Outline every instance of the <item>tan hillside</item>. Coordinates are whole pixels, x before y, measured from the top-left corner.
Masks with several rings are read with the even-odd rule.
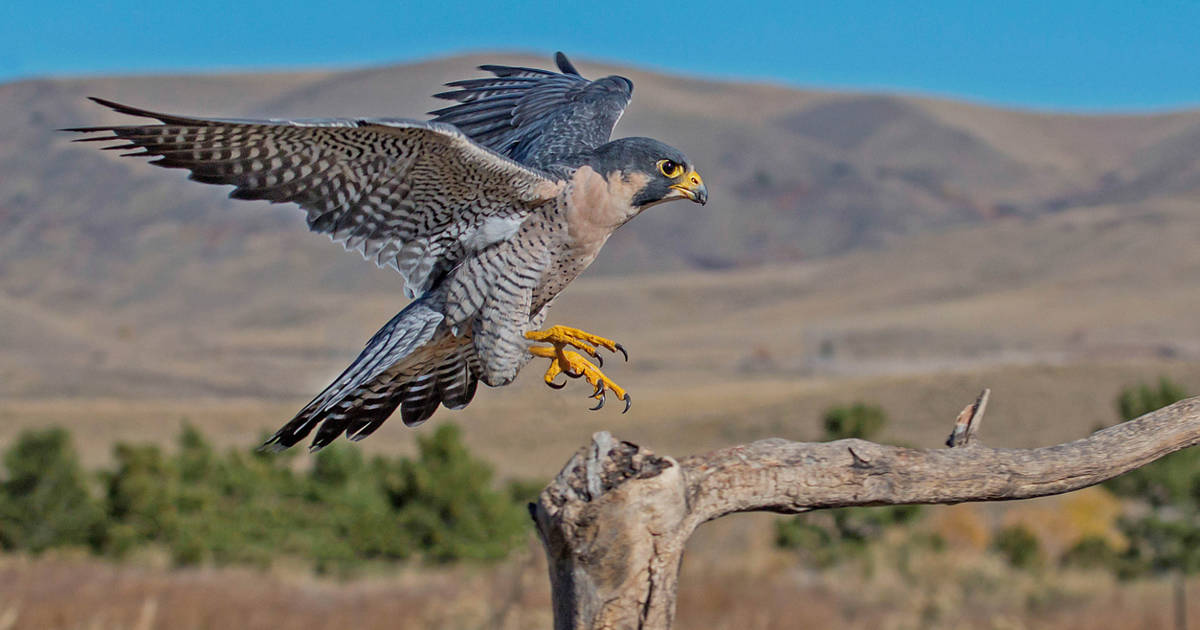
[[[678,145],[694,158],[713,191],[709,206],[667,205],[648,213],[618,232],[588,275],[565,292],[552,318],[615,336],[630,348],[634,360],[611,371],[631,385],[636,406],[629,415],[583,413],[583,391],[549,392],[530,370],[515,388],[483,391],[468,411],[435,417],[467,423],[473,440],[510,471],[543,475],[593,429],[605,427],[654,440],[664,448],[697,448],[783,431],[783,423],[811,423],[821,404],[856,397],[888,399],[924,437],[985,383],[997,387],[997,410],[1011,405],[1038,427],[1036,400],[1050,401],[1073,420],[1052,438],[1072,436],[1096,423],[1119,385],[1166,370],[1191,381],[1200,352],[1200,249],[1200,111],[1134,117],[1052,115],[893,95],[832,93],[671,77],[580,63],[589,76],[616,71],[634,78],[637,93],[617,135],[650,135]],[[498,54],[337,73],[136,77],[17,82],[0,86],[0,408],[0,441],[24,426],[62,421],[100,437],[86,448],[102,453],[112,438],[168,437],[184,416],[242,445],[286,419],[351,358],[369,335],[403,305],[397,279],[305,230],[299,213],[288,207],[228,201],[221,189],[186,182],[185,176],[69,143],[58,127],[122,120],[83,99],[92,94],[163,110],[225,116],[419,115],[437,104],[429,96],[445,81],[474,75],[479,62],[547,65],[548,60]],[[513,457],[507,448],[535,434],[547,442],[544,458]],[[398,426],[383,430],[367,448],[408,442],[408,432]],[[1088,382],[1106,387],[1100,398],[1082,405]]]

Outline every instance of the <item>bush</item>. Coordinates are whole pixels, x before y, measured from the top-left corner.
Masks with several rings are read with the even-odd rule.
[[[1174,453],[1110,481],[1105,485],[1116,494],[1148,503],[1153,508],[1172,507],[1194,512],[1200,501],[1200,450],[1192,448]],[[1124,389],[1116,402],[1123,421],[1127,421],[1176,402],[1188,396],[1183,388],[1163,377],[1156,388],[1145,384]]]
[[[1200,572],[1200,450],[1194,447],[1174,453],[1108,482],[1106,486],[1116,494],[1143,505],[1143,509],[1120,520],[1119,527],[1129,542],[1129,547],[1121,556],[1117,573],[1122,577],[1132,577],[1149,572],[1179,571],[1185,573]],[[1185,398],[1187,394],[1182,387],[1162,377],[1155,387],[1145,384],[1124,389],[1116,402],[1122,420],[1130,420]]]
[[[1001,554],[1011,566],[1022,569],[1031,569],[1040,567],[1043,563],[1043,557],[1038,539],[1029,529],[1021,525],[1007,527],[1000,530],[995,537],[991,546],[993,550]]]
[[[886,414],[879,406],[856,403],[850,406],[835,407],[826,411],[823,418],[824,440],[829,441],[848,438],[871,439],[881,432],[887,422]]]
[[[20,549],[37,553],[54,546],[101,546],[105,537],[105,525],[103,512],[92,497],[67,432],[61,429],[50,429],[45,431],[23,432],[3,458],[6,473],[0,485],[0,546],[6,549]]]
[[[110,519],[123,525],[123,535],[146,541],[159,541],[169,536],[177,518],[176,497],[178,493],[175,472],[156,446],[134,446],[119,444],[114,449],[116,470],[104,476],[107,490],[107,506]]]
[[[1060,564],[1065,567],[1085,569],[1095,569],[1099,568],[1117,570],[1120,564],[1119,554],[1105,538],[1093,535],[1081,539],[1061,556]]]
[[[398,512],[401,526],[413,536],[430,557],[438,561],[461,559],[490,560],[503,558],[526,529],[527,513],[509,495],[492,490],[492,471],[486,464],[471,457],[462,443],[457,427],[447,424],[439,427],[432,436],[418,438],[419,456],[417,460],[401,460],[390,466],[385,465],[384,484],[392,505]]]
[[[799,518],[777,520],[775,542],[778,547],[799,551],[807,563],[818,568],[827,568],[836,564],[844,551],[832,528],[818,524]]]
[[[1187,397],[1186,389],[1164,377],[1160,377],[1157,387],[1152,386],[1144,383],[1134,387],[1125,388],[1119,396],[1117,403],[1120,416],[1123,421],[1128,421],[1171,404]]]
[[[279,555],[308,559],[319,572],[348,573],[368,561],[389,561],[417,555],[438,562],[496,559],[508,553],[527,529],[523,501],[534,489],[528,483],[493,489],[491,468],[471,456],[453,426],[443,425],[432,436],[419,438],[420,454],[416,459],[378,457],[368,461],[352,445],[334,444],[314,456],[308,472],[297,472],[292,454],[271,455],[238,450],[219,455],[194,427],[184,426],[173,455],[151,445],[117,444],[114,449],[114,467],[101,473],[101,500],[94,499],[64,430],[23,435],[4,457],[8,472],[0,486],[0,546],[37,552],[52,546],[88,544],[99,553],[118,557],[147,544],[164,548],[176,564],[227,563],[267,566]]]
[[[1118,572],[1119,577],[1126,578],[1137,577],[1146,573],[1162,573],[1174,570],[1186,574],[1200,572],[1200,523],[1196,522],[1194,512],[1191,519],[1180,518],[1177,514],[1166,518],[1156,511],[1144,517],[1121,519],[1120,529],[1129,541],[1129,548],[1122,554]]]

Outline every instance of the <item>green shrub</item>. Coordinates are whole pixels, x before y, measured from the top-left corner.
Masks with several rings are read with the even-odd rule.
[[[462,443],[458,428],[449,424],[440,426],[432,436],[418,437],[419,455],[416,460],[400,460],[391,464],[383,463],[385,488],[393,506],[399,513],[401,526],[415,538],[418,544],[430,558],[439,561],[462,559],[493,560],[505,556],[526,530],[527,514],[509,497],[491,487],[492,471],[488,465],[471,457]]]
[[[1118,577],[1127,578],[1137,577],[1147,573],[1162,573],[1174,570],[1186,574],[1200,572],[1200,525],[1194,517],[1190,520],[1181,518],[1177,515],[1161,516],[1159,510],[1148,515],[1136,518],[1122,518],[1118,526],[1129,541],[1129,547],[1121,557],[1124,562],[1118,567]]]
[[[823,418],[824,440],[829,441],[851,438],[872,439],[878,435],[887,423],[886,413],[879,406],[858,403],[852,405],[832,408],[826,411]]]
[[[1040,567],[1044,563],[1040,544],[1036,536],[1027,528],[1021,525],[1016,525],[1001,529],[994,538],[991,546],[993,550],[1001,554],[1010,565],[1022,569],[1031,569]]]
[[[525,479],[515,479],[509,481],[506,486],[506,490],[510,500],[518,505],[526,505],[537,501],[543,489],[547,486],[547,482],[543,480]]]
[[[367,471],[366,464],[359,449],[345,446],[340,443],[335,443],[317,453],[314,458],[313,465],[310,475],[314,488],[321,488],[337,491],[343,490],[355,480],[362,477]]]
[[[104,513],[90,494],[88,484],[66,431],[57,429],[23,432],[4,456],[5,475],[0,483],[0,546],[9,549],[20,549],[37,553],[51,547],[86,545],[94,548],[102,545],[105,537]]]
[[[1119,554],[1109,543],[1107,539],[1093,535],[1084,537],[1063,554],[1060,559],[1060,564],[1065,567],[1085,569],[1095,569],[1099,568],[1116,570],[1119,565]]]
[[[1200,449],[1192,448],[1177,452],[1107,482],[1106,486],[1116,494],[1148,503],[1154,509],[1168,506],[1193,512],[1200,503]],[[1183,388],[1167,379],[1161,378],[1156,388],[1145,384],[1124,389],[1118,398],[1117,405],[1122,421],[1127,421],[1176,402],[1188,396]]]
[[[1106,486],[1116,494],[1142,507],[1119,520],[1119,527],[1129,542],[1129,548],[1122,553],[1116,566],[1117,575],[1127,578],[1153,572],[1177,571],[1184,573],[1200,572],[1200,449],[1193,447],[1172,454],[1107,482]],[[1185,398],[1188,394],[1182,387],[1162,377],[1155,386],[1143,384],[1123,390],[1116,403],[1122,420],[1130,420]]]
[[[188,424],[184,424],[177,442],[178,451],[176,461],[180,480],[184,483],[195,483],[210,480],[217,470],[217,457],[213,448],[194,426]]]
[[[1144,383],[1134,387],[1125,388],[1119,396],[1117,403],[1119,412],[1123,421],[1131,420],[1171,404],[1187,397],[1186,390],[1181,386],[1162,376],[1156,387]]]
[[[106,482],[107,500],[107,510],[111,520],[122,525],[121,537],[129,537],[144,541],[160,541],[169,537],[177,519],[176,498],[177,476],[158,448],[152,445],[134,446],[119,443],[114,449],[115,471],[103,476]]]
[[[238,450],[219,455],[194,427],[184,426],[173,455],[151,445],[118,444],[113,451],[113,467],[99,475],[103,492],[94,500],[64,430],[25,434],[5,455],[6,474],[0,482],[0,546],[35,551],[58,545],[91,545],[97,552],[119,557],[147,544],[165,549],[176,564],[247,564],[265,567],[279,556],[308,559],[318,572],[347,574],[369,561],[389,561],[416,556],[439,562],[495,559],[507,555],[527,529],[523,504],[535,491],[530,483],[516,483],[493,489],[491,468],[469,455],[456,428],[445,424],[431,436],[419,438],[420,454],[416,459],[377,457],[368,462],[354,445],[337,443],[313,456],[308,471],[298,471],[293,454],[267,454]]]
[[[818,568],[826,568],[836,564],[844,550],[830,528],[798,518],[776,520],[776,531],[775,542],[778,547],[798,551],[807,563]]]

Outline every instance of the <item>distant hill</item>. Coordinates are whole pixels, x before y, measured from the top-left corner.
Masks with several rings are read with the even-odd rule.
[[[712,188],[712,203],[704,209],[673,205],[640,218],[636,228],[620,232],[596,267],[597,272],[737,267],[836,254],[918,232],[1015,215],[1029,216],[1081,206],[1139,202],[1162,197],[1195,197],[1200,190],[1200,111],[1151,116],[1070,116],[1007,111],[957,103],[888,95],[831,93],[667,77],[634,70],[581,64],[590,76],[621,72],[636,81],[634,100],[616,135],[650,135],[680,146],[696,161]],[[6,177],[0,192],[1,262],[50,255],[59,241],[69,241],[74,256],[92,271],[109,270],[123,258],[191,259],[195,251],[154,251],[147,233],[184,226],[201,232],[200,254],[244,250],[248,239],[290,229],[301,222],[295,212],[223,202],[224,192],[186,183],[182,172],[160,172],[134,160],[106,159],[88,148],[69,145],[55,127],[131,120],[95,107],[82,97],[96,95],[168,111],[213,115],[282,116],[391,115],[419,117],[439,103],[428,96],[446,81],[478,74],[474,67],[484,61],[545,66],[549,60],[499,54],[338,73],[118,78],[16,82],[0,86],[0,165]],[[318,253],[331,248],[313,238],[300,246]],[[350,267],[359,263],[349,256],[335,264]]]
[[[673,203],[650,211],[617,233],[585,279],[612,289],[564,299],[561,309],[596,319],[619,312],[627,328],[646,304],[687,285],[700,292],[673,305],[728,300],[705,308],[755,306],[759,333],[781,330],[803,314],[809,338],[787,337],[787,347],[813,353],[822,334],[863,360],[910,355],[956,360],[1068,348],[1071,334],[1153,354],[1163,338],[1194,330],[1195,230],[1200,223],[1200,110],[1142,116],[1082,116],[1005,110],[942,100],[880,94],[823,92],[672,77],[578,61],[587,76],[622,73],[636,82],[634,100],[615,134],[653,136],[684,149],[698,165],[712,192],[707,207]],[[183,171],[166,171],[69,142],[56,128],[129,121],[84,100],[89,94],[171,112],[227,116],[305,116],[378,115],[419,117],[439,104],[429,96],[445,81],[475,76],[481,62],[547,66],[551,60],[495,54],[354,71],[283,74],[125,77],[20,81],[0,87],[0,396],[233,396],[295,399],[318,388],[402,302],[398,279],[304,229],[301,214],[291,207],[228,201],[225,189],[189,183]],[[1064,290],[1107,318],[1086,326],[1039,317],[1039,300],[1061,299]],[[993,327],[983,336],[970,329],[971,311],[954,310],[954,331],[919,321],[924,311],[900,302],[934,310],[988,304],[979,316],[990,322],[1022,321],[1018,328]],[[1175,295],[1169,322],[1144,326],[1136,315],[1118,316],[1151,287]],[[691,333],[670,336],[680,353],[734,369],[739,357],[703,355],[701,322],[692,322]],[[893,296],[887,316],[863,307],[884,308],[874,296]],[[1108,324],[1125,326],[1113,343],[1104,333]],[[1194,352],[1190,336],[1169,352]],[[782,362],[790,370],[807,365],[803,356]],[[646,273],[617,283],[603,275]],[[695,272],[723,271],[697,284]],[[644,281],[662,291],[629,291]]]

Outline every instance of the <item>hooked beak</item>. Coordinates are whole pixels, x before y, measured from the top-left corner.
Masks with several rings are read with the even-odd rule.
[[[702,205],[706,204],[708,197],[707,189],[699,173],[693,170],[681,178],[679,184],[673,184],[670,188],[680,191],[684,196],[693,201]]]

